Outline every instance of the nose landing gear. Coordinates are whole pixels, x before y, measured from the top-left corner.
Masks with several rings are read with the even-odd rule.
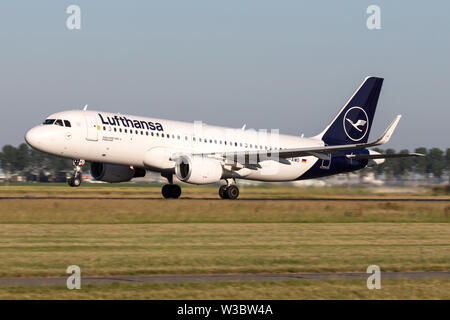
[[[77,187],[81,185],[81,178],[82,166],[84,166],[85,162],[85,160],[73,160],[74,172],[73,176],[72,177],[68,179],[68,182],[69,186],[73,187]]]
[[[227,179],[227,185],[222,185],[219,189],[219,196],[223,199],[227,199],[234,200],[238,198],[239,194],[239,189],[236,185],[234,179],[230,180],[231,179]]]

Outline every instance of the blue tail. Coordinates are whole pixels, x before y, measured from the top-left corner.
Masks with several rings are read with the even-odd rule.
[[[381,89],[383,81],[383,78],[371,77],[367,77],[334,119],[318,137],[322,139],[327,145],[336,145],[360,143],[366,143],[368,139]]]

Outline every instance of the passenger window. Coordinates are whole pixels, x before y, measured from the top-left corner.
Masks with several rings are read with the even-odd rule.
[[[71,127],[71,125],[70,121],[66,120],[64,120],[65,127]]]

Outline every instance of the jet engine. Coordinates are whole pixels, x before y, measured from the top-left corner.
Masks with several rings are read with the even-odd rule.
[[[101,163],[97,163],[93,162],[95,163],[91,163],[91,174],[94,179],[101,181],[113,183],[130,181],[133,178],[140,177],[144,177],[146,173],[145,169],[139,168],[133,168],[129,166],[118,165]]]
[[[175,173],[178,179],[184,182],[194,184],[207,184],[219,182],[221,178],[223,173],[223,171],[220,161],[213,159],[205,157],[199,156],[190,156],[184,155],[177,158],[175,166]]]

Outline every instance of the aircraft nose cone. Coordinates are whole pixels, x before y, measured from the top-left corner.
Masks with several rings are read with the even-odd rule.
[[[38,128],[36,127],[31,129],[26,133],[25,137],[25,141],[31,146],[35,148],[37,148],[39,145],[39,139]]]

